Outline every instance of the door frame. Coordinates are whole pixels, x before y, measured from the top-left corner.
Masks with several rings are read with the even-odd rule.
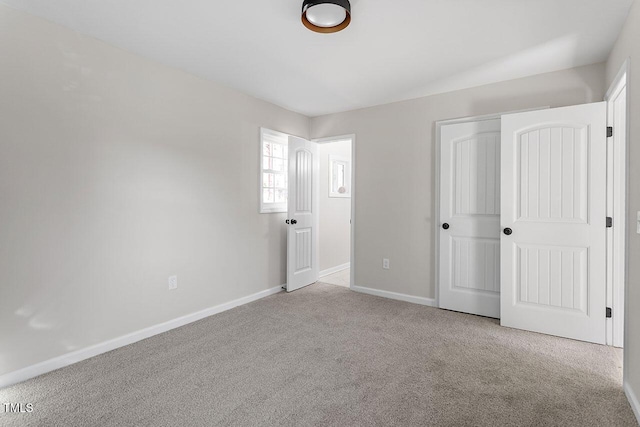
[[[433,245],[434,255],[433,282],[435,285],[435,306],[440,308],[440,289],[441,283],[439,282],[440,274],[440,235],[441,231],[440,222],[440,199],[441,195],[440,186],[441,160],[441,130],[442,126],[456,124],[499,119],[505,114],[509,114],[547,109],[551,106],[543,106],[541,107],[482,115],[440,120],[435,122],[435,147],[434,166],[435,202],[433,205],[432,218],[434,218],[433,227],[434,234]]]
[[[607,237],[607,307],[611,307],[613,311],[613,318],[607,319],[606,336],[606,344],[612,346],[623,346],[624,361],[628,356],[625,344],[628,337],[627,327],[628,287],[624,285],[628,283],[628,242],[627,231],[635,223],[636,217],[630,217],[628,212],[629,188],[629,151],[630,105],[629,78],[630,61],[627,57],[606,93],[604,99],[607,104],[607,126],[614,126],[613,140],[608,139],[608,154],[613,157],[608,160],[607,183],[607,209],[608,215],[612,210],[613,227]],[[626,91],[625,118],[625,129],[616,129],[615,124],[611,123],[610,106],[612,99],[619,95],[622,91]],[[621,199],[615,199],[614,175],[619,175],[619,171],[625,176],[621,183]],[[622,278],[622,282],[613,280],[614,270]],[[620,257],[616,257],[613,249],[614,245],[622,253]],[[614,164],[622,165],[623,171],[615,170]],[[615,150],[614,145],[625,144],[621,150]],[[623,316],[615,316],[620,308],[624,311]],[[618,139],[619,132],[623,132],[624,138]],[[622,343],[617,337],[623,337]],[[615,305],[622,299],[622,304]]]
[[[346,140],[347,139],[351,139],[351,210],[350,214],[351,218],[350,231],[350,280],[349,289],[353,290],[356,285],[355,278],[355,227],[356,223],[355,214],[356,180],[356,134],[345,134],[336,136],[311,139],[311,142],[322,144]],[[319,228],[318,239],[321,239],[320,234],[321,230]],[[320,215],[323,213],[319,210]]]

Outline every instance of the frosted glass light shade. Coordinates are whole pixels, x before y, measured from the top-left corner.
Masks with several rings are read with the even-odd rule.
[[[348,26],[351,20],[351,9],[349,0],[304,0],[302,8],[302,22],[307,28],[315,32],[322,33],[332,33],[340,31]]]
[[[309,22],[319,27],[327,28],[336,26],[342,23],[346,17],[346,10],[342,7],[334,4],[327,3],[321,4],[311,7],[307,11],[306,16]]]

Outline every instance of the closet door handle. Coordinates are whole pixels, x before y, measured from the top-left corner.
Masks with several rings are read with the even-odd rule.
[[[292,219],[290,223],[293,225],[297,224],[297,220],[293,219]]]
[[[511,235],[513,232],[511,228],[505,228],[503,231],[505,235]]]
[[[290,220],[288,219],[286,219],[285,222],[286,224],[290,224]]]
[[[450,228],[450,225],[447,223],[443,223],[442,228],[446,230]]]

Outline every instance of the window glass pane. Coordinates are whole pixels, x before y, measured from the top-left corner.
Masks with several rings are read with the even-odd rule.
[[[264,213],[268,213],[286,211],[287,200],[288,196],[288,135],[279,132],[266,129],[261,129],[262,140],[260,143],[260,152],[262,169],[258,172],[262,174],[261,196],[260,211]]]
[[[269,169],[273,169],[273,159],[272,157],[264,156],[263,159],[263,169],[267,170]]]
[[[281,189],[277,189],[276,192],[276,197],[275,199],[276,203],[283,203],[287,201],[287,190]]]
[[[286,175],[282,174],[275,174],[275,185],[273,186],[280,188],[287,188],[287,182]]]
[[[284,158],[284,146],[280,144],[273,144],[273,156],[276,157],[280,158]]]
[[[272,158],[272,169],[278,171],[284,171],[284,159]]]
[[[274,175],[275,174],[269,173],[264,173],[263,176],[263,187],[274,187],[275,182]]]
[[[346,182],[346,165],[343,163],[333,162],[332,167],[333,167],[332,176],[332,191],[337,193],[340,188],[345,186]]]
[[[265,189],[267,188],[263,189],[263,203],[274,203],[275,197],[274,193],[274,189]]]
[[[343,164],[338,164],[337,167],[337,187],[341,187],[345,185],[345,165]]]

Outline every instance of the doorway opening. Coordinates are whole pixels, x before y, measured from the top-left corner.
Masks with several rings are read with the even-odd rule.
[[[354,218],[355,194],[355,134],[324,138],[311,141],[295,136],[267,129],[261,127],[260,213],[285,213],[284,223],[286,228],[286,284],[282,286],[288,293],[319,281],[350,288],[355,286],[354,252],[355,224]]]
[[[319,246],[319,281],[333,285],[345,287],[350,287],[352,283],[352,225],[353,209],[353,135],[314,140],[318,145],[319,169],[319,230],[318,234]]]

